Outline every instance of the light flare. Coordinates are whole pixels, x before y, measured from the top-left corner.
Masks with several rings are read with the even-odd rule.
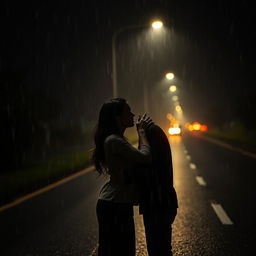
[[[152,22],[152,26],[154,29],[158,29],[162,28],[163,24],[163,22],[159,20],[155,20],[157,21]]]

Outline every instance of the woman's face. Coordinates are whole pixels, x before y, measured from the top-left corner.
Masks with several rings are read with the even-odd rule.
[[[133,127],[134,125],[134,116],[135,116],[131,111],[131,109],[129,105],[127,104],[125,104],[123,111],[123,112],[120,116],[120,123],[123,128]]]

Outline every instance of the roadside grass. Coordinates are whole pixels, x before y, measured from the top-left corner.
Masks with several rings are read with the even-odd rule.
[[[1,184],[0,189],[0,196],[1,194],[0,202],[1,204],[14,199],[21,195],[34,191],[42,187],[50,184],[70,174],[80,170],[85,167],[91,164],[91,160],[90,160],[92,153],[90,150],[83,150],[85,151],[74,152],[56,156],[51,158],[40,164],[34,166],[16,170],[9,173],[5,173],[0,175]]]
[[[92,165],[91,157],[92,155],[92,149],[83,149],[85,150],[68,153],[63,154],[52,157],[39,164],[33,166],[20,169],[7,173],[0,174],[0,205],[16,199],[18,197],[41,188],[54,182],[66,177],[71,174],[79,171],[88,166]],[[135,144],[137,141],[137,135],[134,131],[127,134],[127,139],[131,144]]]
[[[254,133],[249,133],[244,129],[240,127],[240,128],[235,127],[234,129],[222,129],[224,130],[216,129],[210,129],[205,133],[206,135],[221,139],[228,142],[232,143],[236,143],[242,146],[248,147],[256,150],[256,134]]]

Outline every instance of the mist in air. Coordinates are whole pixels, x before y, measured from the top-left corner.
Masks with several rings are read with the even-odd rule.
[[[5,150],[5,171],[21,168],[43,162],[51,156],[86,149],[93,147],[93,133],[99,110],[104,101],[113,97],[113,50],[116,57],[116,80],[118,96],[126,98],[134,113],[138,115],[147,112],[155,122],[164,127],[168,126],[167,113],[175,115],[177,103],[182,109],[182,122],[201,122],[215,129],[227,129],[235,127],[251,135],[255,134],[255,121],[252,117],[256,108],[253,99],[254,92],[252,67],[253,53],[251,49],[252,41],[249,35],[253,32],[249,16],[245,19],[242,10],[239,14],[237,5],[228,6],[224,4],[213,6],[201,5],[202,11],[197,12],[193,6],[183,6],[164,0],[157,6],[149,1],[132,1],[124,4],[96,3],[87,4],[82,1],[71,3],[62,2],[62,6],[52,4],[50,9],[45,3],[36,4],[29,9],[22,6],[4,6],[1,12],[2,35],[1,54],[1,108],[3,119],[3,139]],[[154,18],[162,19],[164,26],[157,31],[152,30],[151,23]],[[164,75],[171,71],[176,77],[172,80],[167,80]],[[176,92],[169,92],[170,85],[176,85]],[[243,11],[248,11],[247,3],[243,3]],[[173,101],[173,96],[178,96],[178,102]]]

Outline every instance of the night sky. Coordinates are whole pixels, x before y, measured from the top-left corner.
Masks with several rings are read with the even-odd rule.
[[[162,78],[166,71],[174,72],[178,80],[180,102],[189,121],[199,121],[213,124],[219,114],[221,120],[229,122],[249,111],[248,118],[252,118],[252,111],[256,110],[254,100],[255,87],[254,78],[254,64],[255,54],[254,43],[255,29],[253,23],[253,8],[248,1],[169,1],[165,0],[159,1],[134,0],[126,1],[65,1],[39,2],[31,5],[24,2],[4,4],[1,8],[1,55],[0,64],[1,72],[20,73],[25,87],[52,100],[59,107],[59,113],[54,118],[63,118],[75,120],[84,119],[89,127],[94,124],[101,104],[112,96],[111,61],[111,41],[113,33],[120,28],[133,24],[149,24],[152,19],[157,18],[162,19],[169,30],[166,38],[153,48],[145,44],[143,37],[144,30],[129,31],[119,37],[117,44],[117,53],[118,83],[121,95],[127,98],[136,114],[142,110],[142,83],[146,82],[150,92]],[[157,104],[151,94],[150,104],[153,108]],[[8,92],[17,90],[17,87],[8,88]],[[55,108],[53,103],[49,108]]]

